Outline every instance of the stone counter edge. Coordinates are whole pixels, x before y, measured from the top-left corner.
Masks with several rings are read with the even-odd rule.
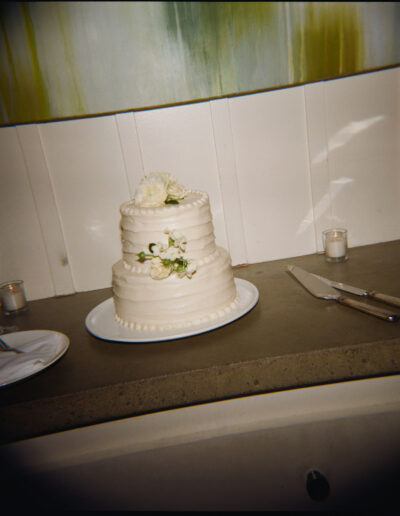
[[[61,396],[5,406],[0,409],[0,444],[16,441],[95,424],[164,410],[258,394],[341,381],[396,374],[400,373],[400,337],[390,340],[315,351],[266,358],[161,376],[97,388]]]

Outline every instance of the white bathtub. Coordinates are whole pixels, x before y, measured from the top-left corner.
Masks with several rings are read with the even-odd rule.
[[[3,506],[55,507],[71,509],[193,510],[308,510],[386,507],[400,489],[400,375],[353,381],[253,396],[156,413],[64,432],[8,445],[1,447],[2,464],[9,468],[7,496],[2,501]],[[10,488],[12,479],[19,484],[16,492]]]

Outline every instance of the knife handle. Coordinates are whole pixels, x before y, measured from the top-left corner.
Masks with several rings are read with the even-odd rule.
[[[400,307],[400,298],[380,293],[376,291],[372,290],[368,292],[368,297],[394,306]]]
[[[358,300],[347,297],[341,296],[336,300],[340,303],[344,305],[361,311],[366,313],[377,317],[390,322],[395,322],[399,319],[399,315],[393,312],[373,306]]]

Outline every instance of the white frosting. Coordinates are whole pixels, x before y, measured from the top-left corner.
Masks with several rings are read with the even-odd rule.
[[[167,205],[157,208],[137,208],[132,200],[121,206],[121,224],[122,258],[112,267],[115,314],[118,321],[126,327],[145,330],[187,327],[211,320],[232,310],[238,302],[235,283],[233,277],[230,256],[226,250],[216,247],[208,195],[202,192],[190,191],[178,205]],[[179,278],[175,273],[162,280],[156,280],[150,277],[150,260],[141,264],[136,254],[142,251],[148,252],[148,243],[167,242],[169,237],[164,233],[165,229],[177,231],[186,237],[187,243],[185,254],[196,262],[197,270],[192,278]]]
[[[137,265],[137,253],[148,250],[148,244],[160,242],[167,244],[168,236],[163,232],[167,229],[176,231],[184,235],[188,241],[185,253],[189,259],[200,260],[214,253],[216,249],[214,231],[210,209],[208,196],[205,192],[189,191],[185,198],[176,205],[167,205],[157,208],[136,208],[133,200],[121,205],[121,224],[122,258],[128,269]]]

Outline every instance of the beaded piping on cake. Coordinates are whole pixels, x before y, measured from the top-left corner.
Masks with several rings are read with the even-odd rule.
[[[136,273],[140,274],[147,275],[150,269],[150,265],[149,263],[137,265],[135,264],[130,264],[123,260],[123,266],[125,270]],[[196,259],[196,265],[199,266],[213,262],[220,254],[217,248],[212,254],[205,257],[201,259]]]
[[[185,204],[171,205],[167,205],[154,208],[141,208],[134,205],[132,200],[126,202],[121,205],[120,211],[122,215],[126,216],[130,216],[144,214],[148,215],[155,214],[159,214],[164,212],[168,209],[168,212],[175,211],[179,212],[190,208],[194,206],[202,206],[207,202],[208,198],[208,193],[196,190],[189,190],[186,195],[193,194],[199,194],[200,198],[194,201]]]
[[[157,324],[124,321],[119,315],[115,314],[115,319],[122,327],[143,331],[162,331],[174,329],[188,328],[212,321],[216,321],[217,319],[226,315],[233,311],[237,306],[239,302],[239,295],[237,295],[234,301],[225,307],[215,311],[205,316],[179,323]]]

